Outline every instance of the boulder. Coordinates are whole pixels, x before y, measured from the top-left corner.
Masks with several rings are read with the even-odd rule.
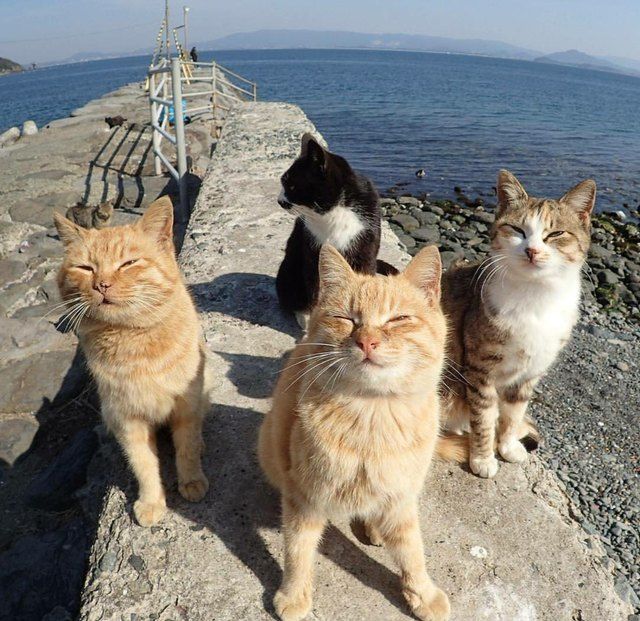
[[[38,128],[36,124],[33,120],[28,120],[24,122],[22,129],[22,136],[30,136],[34,135],[38,133]]]
[[[16,142],[20,137],[20,129],[17,127],[12,127],[1,134],[0,135],[0,147],[8,146]]]

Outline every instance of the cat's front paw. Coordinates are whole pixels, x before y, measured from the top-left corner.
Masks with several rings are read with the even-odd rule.
[[[300,621],[306,617],[311,610],[312,604],[311,596],[301,592],[297,592],[292,595],[287,594],[283,591],[279,590],[276,594],[273,601],[276,612],[279,618],[283,621]]]
[[[447,621],[450,617],[450,605],[448,597],[441,589],[434,587],[430,591],[428,595],[421,595],[409,590],[405,591],[404,594],[414,615],[422,621]]]
[[[528,452],[522,443],[516,438],[510,438],[499,443],[498,448],[500,454],[505,461],[513,463],[522,463],[528,460]]]
[[[147,527],[157,524],[162,518],[166,512],[166,504],[164,501],[152,503],[137,499],[133,506],[133,511],[137,521],[140,526]]]
[[[374,546],[384,546],[384,539],[375,525],[365,522],[364,526],[366,535],[369,540],[370,544]]]
[[[492,478],[497,474],[499,467],[498,461],[495,456],[479,458],[477,457],[470,457],[469,465],[472,472],[478,476],[484,478]]]
[[[203,499],[208,490],[209,486],[207,478],[202,474],[192,480],[185,482],[179,484],[179,492],[182,496],[182,497],[191,502],[197,502]]]

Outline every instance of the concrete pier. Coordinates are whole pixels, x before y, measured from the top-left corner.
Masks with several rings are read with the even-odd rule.
[[[213,406],[205,425],[206,457],[203,465],[212,485],[203,503],[189,504],[177,494],[171,450],[168,441],[160,445],[170,512],[161,524],[148,530],[134,524],[131,508],[136,490],[119,451],[112,440],[101,436],[101,448],[91,464],[87,490],[108,488],[101,507],[85,502],[85,510],[96,514],[97,525],[78,617],[84,621],[125,620],[256,621],[274,618],[271,600],[280,582],[283,556],[277,496],[260,475],[254,452],[257,431],[284,356],[300,333],[293,321],[279,311],[273,281],[293,220],[277,206],[278,179],[298,152],[300,134],[315,129],[299,108],[282,103],[243,104],[230,115],[202,186],[181,254],[181,264],[200,309],[207,342],[218,381],[212,392]],[[457,466],[435,463],[421,499],[421,520],[429,573],[450,596],[454,621],[625,621],[632,609],[617,598],[601,545],[577,526],[561,483],[534,456],[526,467],[503,463],[495,480],[480,480]],[[397,573],[384,549],[363,545],[346,523],[334,524],[327,530],[316,564],[314,608],[309,618],[330,621],[393,621],[411,617],[399,589]],[[383,257],[399,266],[408,258],[385,225]]]

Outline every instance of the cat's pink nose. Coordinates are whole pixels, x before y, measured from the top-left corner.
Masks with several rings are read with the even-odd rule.
[[[109,289],[111,285],[112,284],[106,281],[100,281],[94,288],[98,290],[99,292],[104,293]]]
[[[380,341],[374,337],[369,335],[365,336],[364,335],[356,338],[356,343],[366,356],[368,357],[371,353],[374,350],[380,345]]]
[[[540,251],[536,248],[529,247],[525,251],[529,259],[529,261],[533,263],[536,257],[539,253]]]

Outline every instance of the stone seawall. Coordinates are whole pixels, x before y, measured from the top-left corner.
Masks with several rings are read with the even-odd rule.
[[[133,523],[131,509],[136,492],[119,451],[107,437],[91,466],[90,485],[109,485],[100,513],[79,614],[82,621],[122,620],[256,621],[274,619],[271,600],[281,578],[282,554],[278,499],[262,478],[254,454],[256,434],[284,355],[300,334],[293,321],[279,312],[273,282],[293,218],[277,207],[278,178],[297,154],[300,134],[315,129],[299,108],[284,103],[245,104],[232,112],[204,180],[182,249],[181,264],[198,304],[217,381],[212,392],[213,405],[205,425],[206,456],[203,465],[212,485],[203,503],[191,505],[177,495],[170,444],[160,443],[170,512],[160,525],[146,530]],[[559,481],[534,457],[526,467],[504,464],[495,480],[480,480],[457,466],[435,463],[421,498],[421,520],[429,573],[450,596],[455,621],[625,621],[631,609],[617,598],[610,573],[601,562],[605,554],[596,540],[587,536],[573,521],[571,508]],[[410,618],[399,588],[396,571],[384,549],[362,545],[345,522],[328,528],[317,559],[313,618],[334,621],[391,621]],[[399,266],[407,260],[394,235],[385,227],[383,257]]]

